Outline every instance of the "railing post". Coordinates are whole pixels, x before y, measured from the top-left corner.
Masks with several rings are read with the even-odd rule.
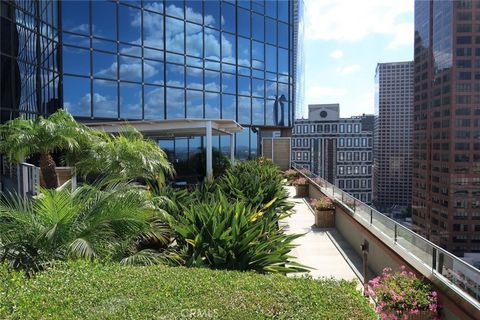
[[[395,222],[394,227],[394,242],[397,243],[397,239],[398,235],[397,230],[397,225]]]
[[[343,192],[342,190],[341,195],[342,205],[344,202],[344,190]]]
[[[370,209],[370,225],[374,224],[373,223],[373,209]]]
[[[436,255],[436,248],[434,247],[432,247],[432,273],[434,273],[436,269],[437,256]]]
[[[356,212],[356,198],[354,198],[353,205],[353,211]]]

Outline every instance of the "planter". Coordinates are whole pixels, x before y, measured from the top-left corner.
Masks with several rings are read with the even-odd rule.
[[[428,310],[424,310],[426,311],[421,311],[417,314],[415,315],[411,315],[409,318],[409,319],[414,320],[428,320],[435,319],[435,314]]]
[[[57,181],[59,187],[69,180],[73,178],[73,167],[56,167]],[[40,174],[40,185],[43,186],[45,185],[43,178],[43,175]]]
[[[316,227],[325,228],[331,228],[335,227],[335,209],[328,209],[324,210],[315,210],[315,225]]]
[[[303,185],[297,185],[295,186],[296,192],[296,196],[299,197],[303,198],[304,197],[308,197],[309,191],[308,192],[309,185],[307,184]]]

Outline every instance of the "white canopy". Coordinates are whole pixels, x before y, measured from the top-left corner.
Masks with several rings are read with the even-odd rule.
[[[113,121],[85,123],[89,127],[111,133],[118,133],[128,126],[135,128],[146,136],[150,138],[179,137],[192,136],[206,136],[206,168],[207,176],[213,176],[212,159],[212,135],[230,135],[230,153],[231,161],[234,162],[235,132],[243,131],[243,127],[233,120],[227,119],[170,119],[168,120],[118,121]]]

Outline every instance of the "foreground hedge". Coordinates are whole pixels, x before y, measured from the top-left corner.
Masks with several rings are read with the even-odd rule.
[[[20,288],[0,297],[5,308],[0,313],[0,319],[269,319],[273,318],[290,319],[376,319],[373,309],[355,288],[355,284],[343,281],[326,280],[318,281],[302,278],[289,278],[279,275],[263,275],[230,271],[214,271],[209,269],[155,266],[143,267],[125,266],[110,264],[69,263],[50,270],[38,273],[35,277],[24,281]],[[13,285],[18,285],[17,278]]]

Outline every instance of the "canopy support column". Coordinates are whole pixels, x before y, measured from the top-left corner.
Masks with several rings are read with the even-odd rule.
[[[230,136],[230,161],[233,166],[234,160],[235,146],[235,133],[231,133]]]
[[[212,122],[207,120],[206,125],[206,172],[207,178],[213,176],[212,157]]]

